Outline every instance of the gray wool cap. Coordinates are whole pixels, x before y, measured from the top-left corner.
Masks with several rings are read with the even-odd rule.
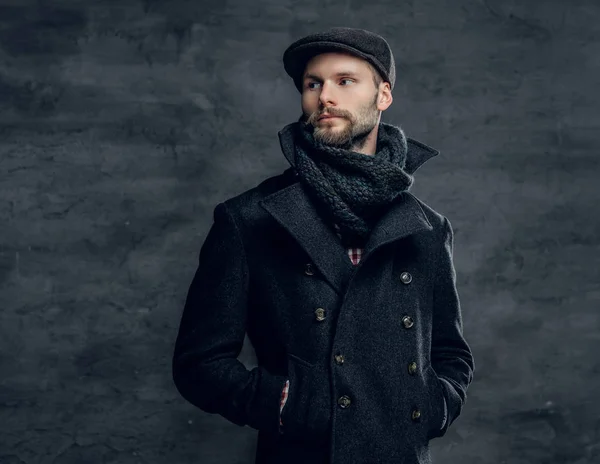
[[[373,65],[385,81],[389,82],[391,89],[394,88],[396,73],[394,56],[389,45],[385,39],[379,35],[363,29],[340,27],[334,27],[326,31],[309,35],[294,42],[286,49],[283,55],[283,61],[286,72],[293,80],[296,87],[301,94],[302,90],[302,76],[309,60],[320,53],[340,51],[349,53],[364,59]]]

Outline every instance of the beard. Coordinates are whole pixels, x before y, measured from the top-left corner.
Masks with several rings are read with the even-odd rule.
[[[373,100],[359,109],[356,115],[346,111],[334,109],[333,111],[329,110],[327,113],[334,116],[338,116],[340,119],[317,121],[318,117],[323,113],[318,111],[303,119],[303,123],[306,129],[312,130],[315,141],[324,145],[350,150],[361,149],[366,142],[369,135],[377,124],[380,113],[376,106],[378,94],[376,93]]]

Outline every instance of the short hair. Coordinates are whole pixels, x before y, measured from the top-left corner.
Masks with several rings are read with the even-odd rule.
[[[372,76],[375,87],[378,89],[380,84],[384,81],[381,75],[371,63],[367,61],[366,63],[371,70],[372,72]]]

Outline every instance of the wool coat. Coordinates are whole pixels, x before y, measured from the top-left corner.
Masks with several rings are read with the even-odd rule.
[[[464,335],[453,257],[453,230],[448,219],[406,191],[371,231],[359,264],[353,265],[333,228],[324,223],[296,175],[290,125],[279,133],[282,150],[292,167],[249,190],[214,206],[213,222],[200,249],[197,269],[189,288],[174,349],[172,370],[175,386],[185,399],[207,413],[217,414],[238,425],[258,430],[255,464],[431,464],[429,441],[444,435],[463,410],[474,370],[474,358]],[[438,151],[409,137],[406,170],[412,174]],[[238,359],[246,332],[256,352],[257,366],[249,370]],[[289,378],[289,394],[279,422],[281,392]]]

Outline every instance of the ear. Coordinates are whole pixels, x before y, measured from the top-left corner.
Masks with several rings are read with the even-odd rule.
[[[384,111],[391,105],[393,101],[393,97],[391,91],[389,83],[386,82],[382,84],[379,95],[377,103],[377,107],[379,111]]]

